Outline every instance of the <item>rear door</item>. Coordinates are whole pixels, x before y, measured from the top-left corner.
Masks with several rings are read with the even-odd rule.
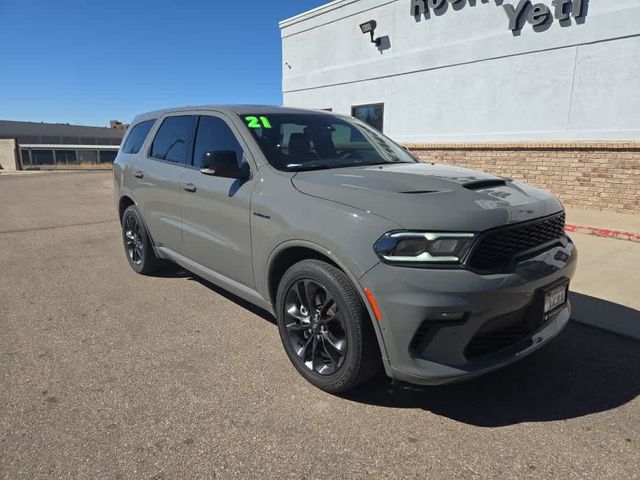
[[[181,176],[191,150],[193,134],[196,118],[194,114],[188,112],[168,115],[160,120],[155,132],[152,132],[153,139],[147,151],[142,154],[133,174],[136,180],[135,199],[156,247],[165,247],[176,252],[183,252],[180,198],[181,190]]]
[[[227,278],[250,288],[254,286],[252,265],[250,219],[250,201],[255,182],[255,167],[249,157],[248,149],[233,125],[221,114],[204,114],[199,117],[194,142],[192,163],[184,169],[183,178],[182,206],[183,232],[186,255],[195,262]],[[250,180],[240,180],[206,175],[200,172],[202,160],[206,153],[222,150],[236,152],[239,163],[248,162],[253,171]]]

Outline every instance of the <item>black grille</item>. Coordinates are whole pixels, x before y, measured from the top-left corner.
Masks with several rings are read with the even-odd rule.
[[[534,221],[491,230],[481,235],[468,260],[468,265],[473,269],[485,271],[493,271],[502,270],[510,266],[513,260],[521,254],[558,239],[564,235],[565,219],[566,214],[562,213]]]
[[[527,340],[531,341],[531,336],[546,325],[553,317],[546,318],[543,314],[544,294],[538,294],[534,301],[525,308],[491,319],[478,330],[465,349],[465,357],[471,359],[498,352]]]
[[[525,318],[522,311],[517,311],[494,319],[490,321],[481,328],[472,339],[465,349],[465,356],[470,359],[496,352],[518,343],[532,334],[535,330]]]

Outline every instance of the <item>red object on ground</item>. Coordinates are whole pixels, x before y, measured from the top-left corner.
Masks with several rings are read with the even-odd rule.
[[[616,230],[607,229],[592,227],[588,227],[572,225],[565,225],[565,231],[573,233],[580,233],[609,238],[613,238],[637,242],[640,242],[640,234]]]

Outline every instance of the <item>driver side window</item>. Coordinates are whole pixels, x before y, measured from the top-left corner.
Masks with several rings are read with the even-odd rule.
[[[195,141],[193,164],[195,168],[200,169],[202,166],[202,160],[207,152],[222,151],[235,151],[239,163],[242,163],[243,157],[243,150],[238,141],[235,135],[227,123],[222,118],[211,116],[200,116]]]

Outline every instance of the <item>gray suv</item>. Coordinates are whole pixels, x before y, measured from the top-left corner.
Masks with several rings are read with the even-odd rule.
[[[471,378],[523,358],[556,336],[569,322],[568,285],[576,267],[577,251],[564,231],[565,216],[561,203],[548,193],[519,182],[463,168],[420,162],[402,147],[359,120],[326,112],[259,106],[205,106],[158,111],[138,116],[132,123],[114,165],[115,192],[125,250],[130,266],[145,275],[169,260],[270,312],[276,317],[284,349],[296,369],[311,383],[329,392],[345,392],[371,377],[382,366],[390,378],[417,384],[439,384]]]

